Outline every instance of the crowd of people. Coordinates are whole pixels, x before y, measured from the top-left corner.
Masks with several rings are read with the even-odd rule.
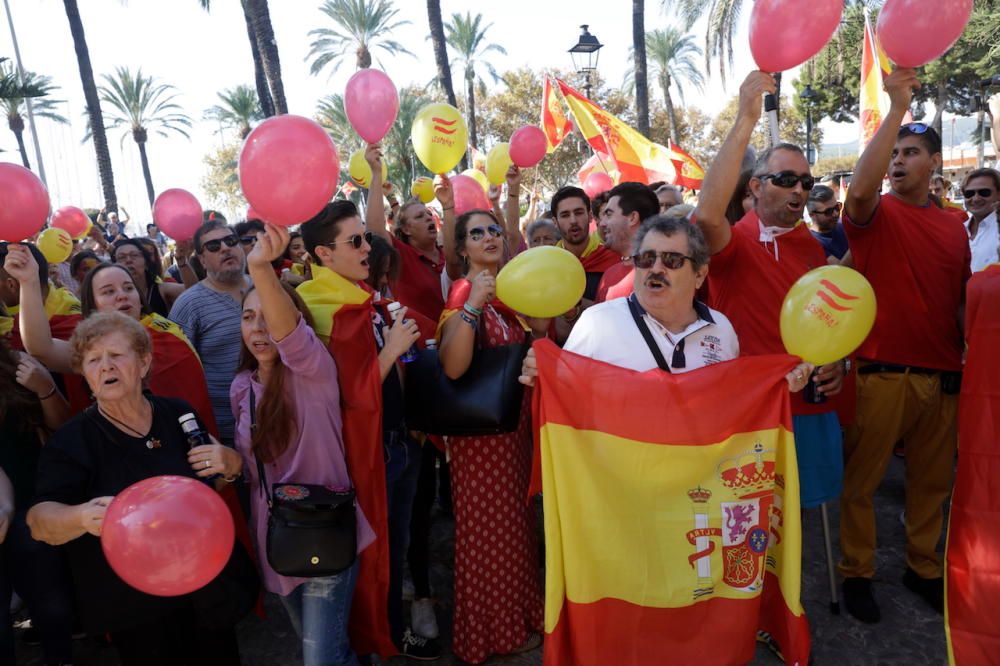
[[[39,633],[46,664],[70,664],[74,632],[108,636],[124,664],[239,664],[234,627],[254,607],[259,587],[278,596],[300,638],[305,664],[352,664],[375,652],[432,661],[443,653],[429,578],[429,534],[433,504],[441,494],[455,518],[453,654],[469,663],[536,648],[542,642],[544,592],[535,508],[527,501],[532,465],[530,390],[525,390],[516,426],[508,433],[431,436],[407,424],[406,372],[414,348],[436,350],[444,375],[459,381],[481,352],[547,338],[571,352],[637,371],[690,372],[743,355],[783,354],[778,314],[788,289],[806,272],[832,263],[856,268],[871,282],[879,304],[873,332],[853,356],[818,368],[803,362],[788,374],[803,508],[840,500],[840,565],[846,609],[861,622],[878,623],[881,612],[874,591],[876,540],[873,497],[899,442],[906,459],[906,560],[902,582],[940,613],[944,607],[940,535],[956,452],[956,408],[963,361],[962,303],[969,275],[998,260],[999,171],[976,169],[962,181],[965,211],[952,204],[940,179],[941,139],[928,124],[902,123],[917,82],[914,70],[898,69],[884,81],[892,107],[842,192],[818,183],[801,148],[782,142],[755,156],[749,144],[774,77],[754,71],[741,86],[738,115],[697,194],[668,184],[624,182],[592,199],[578,186],[555,191],[543,215],[521,219],[521,171],[509,168],[504,206],[496,189],[489,209],[457,212],[448,177],[435,178],[436,206],[397,198],[382,177],[380,145],[366,148],[372,179],[364,213],[348,200],[334,200],[294,231],[252,219],[233,225],[212,211],[190,241],[171,243],[150,223],[144,237],[126,238],[123,223],[109,212],[65,263],[51,266],[31,242],[0,244],[0,554],[0,606],[18,593]],[[100,547],[101,524],[113,496],[137,481],[164,473],[202,479],[223,493],[237,527],[237,542],[227,567],[203,589],[177,597],[155,597],[131,588],[114,573]],[[356,492],[356,559],[338,574],[309,577],[281,574],[269,558],[270,491],[277,483],[292,488],[314,485]],[[512,256],[541,245],[560,246],[578,258],[586,275],[585,295],[567,312],[547,320],[523,316],[497,298],[497,273]],[[192,413],[212,443],[190,447],[181,423]],[[15,663],[11,623],[0,622],[0,659]],[[538,377],[533,354],[528,351],[518,380],[531,387]]]

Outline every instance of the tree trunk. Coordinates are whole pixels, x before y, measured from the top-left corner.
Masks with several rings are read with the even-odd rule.
[[[438,80],[447,97],[448,103],[457,108],[457,98],[454,90],[449,62],[447,53],[446,42],[440,7],[440,0],[427,0],[427,11],[430,31],[437,69]]]
[[[275,116],[275,110],[268,84],[256,35],[254,30],[250,12],[248,9],[246,0],[242,3],[249,42],[254,66],[255,84],[262,112],[265,117]]]
[[[104,198],[104,204],[108,212],[117,212],[117,201],[111,161],[97,89],[90,60],[84,29],[76,0],[63,0],[75,47],[82,85],[85,97],[91,132]]]
[[[467,92],[467,101],[469,121],[469,134],[470,144],[478,149],[477,138],[477,130],[475,106],[475,94],[474,75],[470,77],[471,71],[466,74]]]
[[[8,117],[9,127],[15,135],[22,161],[23,166],[27,169],[31,169],[30,163],[23,138],[24,122],[20,115],[16,114]]]
[[[633,34],[634,72],[636,95],[636,103],[638,130],[648,138],[650,133],[649,128],[649,106],[644,21],[644,0],[633,0],[632,24]]]
[[[936,83],[936,91],[935,104],[936,108],[932,123],[932,125],[937,132],[939,137],[943,137],[943,112],[948,99],[948,95],[947,80],[941,80]]]
[[[662,84],[666,110],[668,115],[670,130],[670,136],[673,143],[680,145],[679,125],[676,112],[670,92],[670,87],[671,81],[669,75],[664,74]]]
[[[253,29],[256,36],[264,70],[266,74],[276,114],[284,114],[288,113],[283,87],[279,57],[269,13],[268,0],[246,0],[247,5],[250,10]]]
[[[141,163],[147,194],[149,201],[151,207],[154,204],[155,198],[155,192],[152,181],[151,173],[146,151],[146,147],[145,132],[141,138],[136,138],[136,142],[139,150]]]

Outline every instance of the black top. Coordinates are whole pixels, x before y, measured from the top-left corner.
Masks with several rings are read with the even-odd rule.
[[[153,424],[150,436],[160,440],[160,448],[147,448],[147,438],[131,437],[117,428],[92,406],[66,423],[42,450],[37,474],[35,504],[49,500],[75,506],[100,496],[113,496],[140,480],[161,475],[174,475],[197,478],[187,460],[188,445],[177,417],[194,410],[183,400],[149,396],[153,409]],[[79,613],[84,629],[93,634],[117,631],[151,621],[187,603],[186,597],[159,597],[146,594],[131,587],[114,573],[103,554],[99,538],[86,533],[64,545],[71,564]]]
[[[394,363],[382,384],[383,419],[382,424],[384,437],[391,432],[399,432],[405,430],[404,416],[405,408],[401,377],[395,363]],[[386,344],[382,333],[388,330],[387,322],[392,322],[387,311],[376,305],[373,326],[376,344],[379,353]]]
[[[41,447],[38,433],[33,429],[22,429],[16,414],[8,411],[0,426],[0,466],[11,482],[14,493],[14,509],[19,512],[27,510],[35,491],[35,478]]]
[[[160,291],[160,283],[154,282],[147,296],[148,305],[151,311],[164,317],[169,317],[170,308]]]

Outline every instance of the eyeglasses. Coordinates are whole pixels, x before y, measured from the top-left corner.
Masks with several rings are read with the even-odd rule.
[[[825,209],[818,209],[810,211],[811,216],[823,216],[838,215],[841,211],[841,203],[834,204],[835,205]]]
[[[224,243],[226,247],[233,248],[241,241],[234,235],[230,235],[223,238],[207,241],[202,244],[203,249],[208,251],[210,253],[217,253],[221,248]]]
[[[983,198],[991,198],[994,194],[994,190],[987,188],[981,189],[975,189],[963,190],[963,194],[965,199],[971,199],[977,195]]]
[[[900,131],[906,131],[913,134],[925,134],[930,128],[930,126],[924,123],[918,122],[913,122],[901,126]]]
[[[493,224],[485,228],[481,227],[477,227],[469,230],[468,235],[469,239],[477,242],[483,239],[486,233],[488,232],[492,238],[500,238],[503,234],[503,230],[499,225]]]
[[[238,240],[244,245],[251,245],[255,244],[257,240],[257,236],[243,236]]]
[[[786,189],[790,189],[794,187],[796,183],[801,183],[803,190],[808,191],[812,189],[815,184],[815,178],[808,174],[800,174],[790,171],[783,171],[772,174],[767,174],[756,176],[761,180],[770,180],[777,186]]]
[[[682,268],[685,260],[695,261],[692,257],[684,255],[680,253],[667,251],[663,252],[658,252],[654,250],[647,250],[632,256],[632,260],[635,267],[642,269],[649,269],[654,266],[658,257],[666,269],[676,270]]]
[[[362,234],[355,234],[345,239],[338,241],[334,241],[322,244],[326,246],[336,246],[337,244],[348,243],[355,249],[360,249],[364,243],[372,244],[373,238],[373,232],[365,232]]]

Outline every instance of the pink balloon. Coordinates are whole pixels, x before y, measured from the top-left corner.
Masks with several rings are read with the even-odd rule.
[[[399,99],[396,87],[385,73],[376,69],[366,68],[358,71],[348,81],[344,95],[344,107],[348,120],[359,136],[368,143],[376,143],[382,140],[391,128],[398,114],[399,108]]]
[[[312,218],[330,201],[336,190],[340,171],[340,163],[336,148],[326,131],[317,123],[307,118],[294,115],[283,115],[266,119],[248,135],[241,152],[239,162],[240,183],[246,199],[262,220],[284,226],[299,224]]]
[[[127,583],[140,591],[159,596],[175,596],[189,593],[202,587],[217,577],[228,561],[234,544],[234,528],[232,516],[221,497],[207,485],[193,478],[167,475],[148,478],[131,485],[115,497],[108,508],[104,518],[101,539],[102,549],[112,569]]]
[[[54,228],[63,229],[73,238],[77,238],[86,232],[91,223],[90,219],[82,209],[72,206],[67,206],[59,209],[54,212],[51,219],[51,226]]]
[[[583,188],[589,198],[593,198],[600,194],[614,188],[614,183],[612,179],[607,173],[595,172],[588,175],[583,184]]]
[[[248,206],[246,210],[245,217],[246,220],[263,220],[252,206]]]
[[[190,241],[203,222],[203,213],[201,205],[193,195],[185,190],[176,188],[166,190],[158,195],[154,203],[152,211],[153,220],[164,234],[177,241]]]
[[[460,215],[470,210],[482,209],[487,210],[491,209],[486,193],[481,185],[473,177],[462,175],[458,175],[450,178],[451,185],[454,195],[455,215]]]
[[[878,39],[887,56],[899,67],[913,68],[922,66],[936,59],[948,51],[959,38],[969,20],[973,7],[973,0],[888,0],[880,11],[877,26]]]
[[[50,210],[49,194],[45,186],[33,172],[13,163],[0,163],[0,240],[15,242],[30,238],[44,226]]]
[[[521,168],[527,168],[535,166],[544,158],[547,148],[546,136],[540,127],[533,125],[525,125],[514,132],[510,139],[509,146],[509,155],[513,163]]]
[[[750,21],[749,35],[751,52],[760,70],[773,73],[789,70],[805,62],[818,53],[828,43],[839,25],[843,9],[843,0],[809,0],[807,9],[800,0],[755,0]]]

